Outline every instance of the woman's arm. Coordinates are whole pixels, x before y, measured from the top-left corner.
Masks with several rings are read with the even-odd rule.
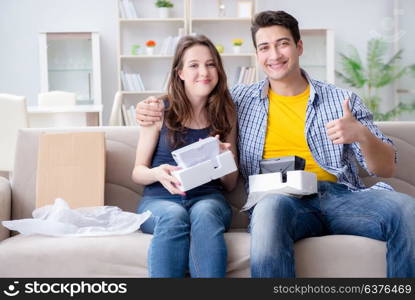
[[[132,180],[136,183],[144,185],[148,185],[153,183],[157,181],[153,169],[150,168],[152,156],[153,156],[157,143],[160,134],[160,130],[158,125],[154,124],[153,125],[144,127],[140,127],[138,145],[137,143],[135,166],[132,173]]]
[[[144,185],[148,185],[158,181],[172,194],[179,194],[183,195],[184,193],[175,187],[181,183],[170,173],[173,171],[179,169],[178,167],[165,164],[152,168],[150,168],[152,158],[159,138],[162,121],[159,121],[152,125],[144,127],[140,127],[140,134],[137,146],[135,166],[132,173],[132,180],[136,183]]]
[[[237,125],[236,118],[235,118],[232,123],[232,129],[230,133],[227,137],[224,144],[223,144],[227,150],[230,150],[233,154],[235,161],[235,162],[238,167],[238,156],[236,144],[237,132]],[[230,191],[234,189],[237,183],[239,173],[239,169],[234,172],[226,175],[220,178],[222,183],[227,191]]]

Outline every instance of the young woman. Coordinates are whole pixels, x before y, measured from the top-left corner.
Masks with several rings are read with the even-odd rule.
[[[163,120],[151,126],[140,127],[140,136],[137,148],[136,161],[132,176],[136,183],[146,185],[142,199],[137,210],[139,214],[147,210],[152,211],[152,216],[141,227],[142,232],[154,234],[148,254],[148,267],[150,277],[184,277],[188,269],[191,277],[224,277],[226,272],[227,252],[223,233],[230,227],[232,212],[222,193],[224,187],[228,190],[235,188],[238,171],[183,193],[177,188],[180,184],[171,172],[178,169],[171,153],[174,150],[212,135],[225,142],[220,142],[221,150],[231,150],[236,158],[236,114],[234,105],[227,87],[227,81],[220,56],[211,41],[204,36],[184,36],[179,42],[174,56],[168,92],[162,103],[155,104],[165,106]]]

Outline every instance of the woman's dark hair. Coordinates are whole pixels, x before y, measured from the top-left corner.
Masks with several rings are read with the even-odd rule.
[[[252,20],[251,29],[252,38],[255,48],[257,48],[256,39],[256,35],[257,31],[261,28],[268,27],[276,25],[281,26],[287,28],[290,32],[293,38],[296,45],[301,38],[297,20],[291,15],[283,11],[264,11],[255,15]]]
[[[183,67],[183,58],[186,50],[196,45],[206,46],[209,50],[212,56],[218,75],[218,83],[208,96],[205,108],[207,111],[207,116],[210,129],[210,136],[219,135],[221,140],[225,139],[231,131],[233,125],[233,121],[236,116],[236,110],[234,104],[227,86],[227,79],[220,56],[212,42],[205,35],[198,35],[192,36],[188,35],[181,38],[177,45],[173,61],[166,99],[169,103],[165,113],[165,123],[168,130],[168,135],[171,146],[175,149],[185,143],[181,137],[186,130],[184,125],[194,117],[191,103],[187,97],[186,94],[183,80],[179,76],[179,72]]]

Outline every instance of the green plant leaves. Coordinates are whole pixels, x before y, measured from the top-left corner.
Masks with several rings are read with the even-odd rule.
[[[375,120],[388,120],[397,116],[403,112],[415,110],[415,104],[405,104],[401,103],[391,110],[386,113],[379,112],[379,105],[382,100],[378,95],[378,89],[391,84],[401,77],[409,72],[415,77],[415,64],[408,66],[400,67],[399,63],[401,59],[403,50],[399,50],[388,59],[386,57],[389,52],[389,48],[390,44],[381,39],[370,39],[367,46],[366,64],[363,63],[356,48],[351,46],[350,54],[339,53],[343,72],[336,71],[336,75],[344,82],[352,87],[363,89],[363,94],[362,99],[374,116]]]
[[[155,5],[158,7],[173,7],[173,3],[169,2],[171,1],[165,0],[159,0],[155,2]]]
[[[365,71],[361,63],[360,58],[357,53],[357,57],[348,56],[343,54],[339,54],[342,58],[342,66],[344,70],[345,74],[336,71],[336,74],[340,77],[347,83],[354,87],[360,88],[363,87],[367,80],[364,73]]]

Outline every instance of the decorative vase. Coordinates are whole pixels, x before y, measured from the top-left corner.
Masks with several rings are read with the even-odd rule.
[[[170,8],[166,7],[160,7],[158,8],[159,12],[159,17],[162,18],[169,18],[170,10]]]
[[[241,51],[241,46],[233,46],[233,51],[234,53],[238,53],[238,55]]]
[[[147,55],[154,55],[154,47],[146,47],[146,51]]]

